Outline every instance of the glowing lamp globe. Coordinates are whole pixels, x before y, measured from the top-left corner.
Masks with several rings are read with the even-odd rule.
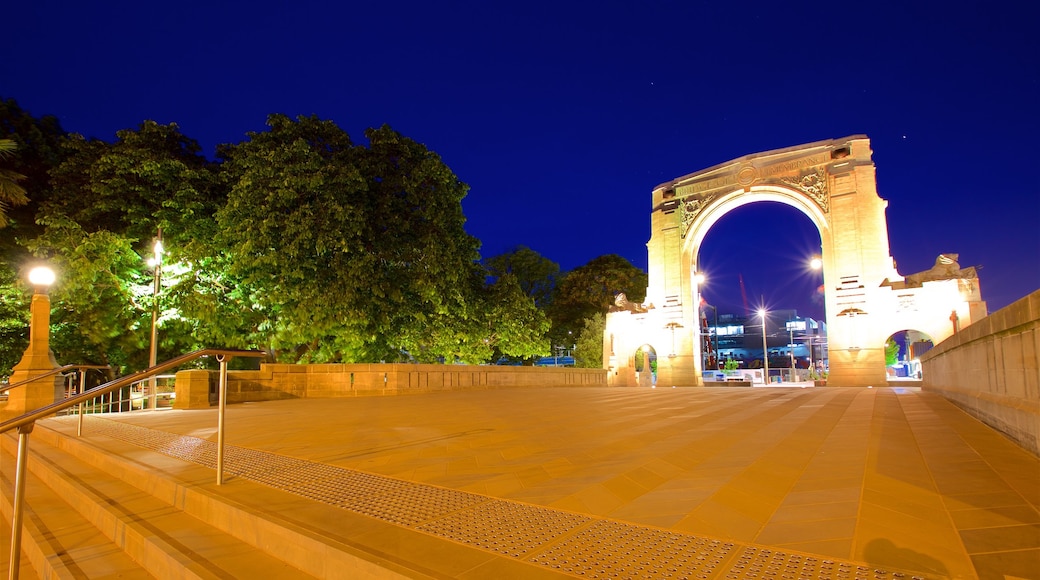
[[[27,276],[31,284],[38,287],[48,287],[54,283],[55,279],[55,274],[50,268],[43,266],[32,268]]]

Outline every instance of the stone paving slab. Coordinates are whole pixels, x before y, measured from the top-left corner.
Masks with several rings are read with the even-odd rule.
[[[453,541],[499,542],[503,550],[533,549],[502,529],[474,533],[483,523],[516,519],[551,535],[528,560],[546,565],[556,549],[567,558],[595,542],[611,543],[602,553],[618,554],[638,539],[624,539],[628,529],[732,546],[725,562],[727,574],[800,569],[812,557],[812,566],[847,566],[851,575],[908,570],[930,577],[1040,577],[1040,464],[1036,458],[935,395],[902,388],[858,389],[639,389],[573,388],[460,392],[402,397],[278,401],[228,406],[227,439],[248,478],[281,471],[309,493],[322,493],[320,480],[337,489],[359,489],[377,477],[403,489],[403,503],[362,507],[428,533],[450,535]],[[200,450],[199,440],[215,441],[216,410],[125,413],[114,421],[187,437],[188,453]],[[552,513],[590,520],[552,537]],[[427,511],[447,500],[455,509],[430,519]],[[613,527],[602,539],[594,535],[600,524]],[[264,458],[249,469],[250,453]],[[358,499],[337,498],[340,508]],[[869,571],[856,569],[857,561],[869,564]]]

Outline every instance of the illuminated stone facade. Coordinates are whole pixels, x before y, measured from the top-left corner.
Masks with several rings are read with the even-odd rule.
[[[820,232],[830,366],[829,386],[886,385],[884,343],[896,331],[911,329],[926,333],[936,343],[987,315],[975,270],[957,266],[955,254],[942,255],[931,270],[903,278],[897,271],[889,250],[885,200],[878,196],[869,138],[860,135],[750,155],[657,185],[652,194],[651,238],[648,244],[649,283],[644,304],[634,305],[622,301],[608,314],[604,340],[604,362],[610,385],[637,386],[635,357],[648,350],[656,355],[657,385],[701,385],[701,347],[699,343],[700,295],[694,280],[700,247],[711,227],[728,212],[751,202],[772,201],[789,205],[806,214]]]

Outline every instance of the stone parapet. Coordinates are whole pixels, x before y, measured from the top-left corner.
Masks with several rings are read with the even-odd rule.
[[[940,394],[983,422],[1000,431],[1034,454],[1040,455],[1040,347],[1040,290],[1027,296],[960,331],[921,356],[923,372],[922,389]]]
[[[559,367],[486,366],[470,365],[425,365],[392,363],[388,364],[262,364],[258,371],[228,371],[227,403],[235,403],[293,398],[325,398],[400,395],[447,391],[582,386],[607,386],[606,370]],[[204,408],[216,403],[214,394],[218,379],[217,371],[194,370],[178,372],[176,376],[176,408]]]

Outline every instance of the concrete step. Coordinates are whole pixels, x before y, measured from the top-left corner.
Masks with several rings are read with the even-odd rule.
[[[223,578],[297,578],[316,577],[329,579],[452,578],[471,580],[511,577],[556,579],[568,575],[468,544],[461,544],[400,523],[394,515],[398,508],[392,493],[364,488],[349,492],[364,502],[381,501],[374,515],[343,509],[336,500],[313,499],[260,482],[288,476],[306,487],[331,485],[337,489],[367,480],[365,475],[340,476],[338,468],[313,463],[299,473],[285,464],[299,461],[263,452],[261,461],[228,460],[246,475],[227,474],[223,485],[215,484],[213,445],[204,438],[167,435],[155,430],[116,438],[120,423],[103,418],[88,418],[82,437],[77,437],[74,418],[57,418],[38,422],[30,439],[30,464],[50,472],[48,486],[87,489],[79,500],[87,511],[126,512],[145,522],[112,520],[116,515],[105,515],[99,525],[121,534],[132,525],[142,529],[138,536],[175,547],[175,557],[194,556],[195,560],[146,566],[150,572],[186,577],[205,577],[197,559],[219,566],[243,565],[256,567],[218,574]],[[402,486],[419,494],[427,488],[406,482],[390,482],[390,487]],[[195,526],[203,521],[213,528],[200,533]],[[416,495],[407,501],[423,503],[425,496]],[[197,521],[191,528],[182,518],[188,516]],[[458,492],[432,490],[449,496]],[[252,450],[237,449],[238,453],[253,454]]]
[[[133,560],[33,472],[26,473],[26,493],[23,511],[22,552],[20,557],[19,578],[154,578],[144,568]],[[13,487],[16,459],[12,452],[17,448],[13,438],[4,435],[0,455],[0,509],[3,517],[0,565],[5,572],[9,570]]]
[[[37,426],[30,438],[28,471],[26,531],[23,535],[23,549],[41,577],[94,578],[116,577],[125,578],[301,578],[310,576],[283,561],[214,527],[159,498],[119,477],[135,478],[134,469],[113,470],[93,465],[54,446],[54,434]],[[4,477],[13,480],[16,446],[14,438],[4,437]],[[5,501],[9,504],[14,484],[5,481]],[[27,537],[33,538],[27,547]]]

